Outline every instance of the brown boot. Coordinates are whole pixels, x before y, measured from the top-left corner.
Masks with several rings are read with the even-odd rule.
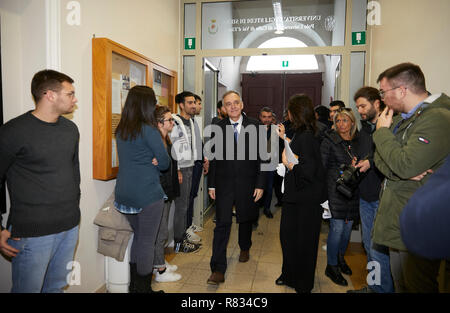
[[[224,276],[224,274],[220,272],[216,271],[214,272],[212,272],[211,276],[208,278],[207,283],[213,285],[219,285],[217,284],[222,283],[225,281]]]
[[[239,258],[239,262],[247,262],[249,259],[249,250],[241,250]]]

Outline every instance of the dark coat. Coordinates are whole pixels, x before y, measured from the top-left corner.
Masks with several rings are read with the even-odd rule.
[[[351,153],[359,159],[365,158],[364,152],[362,147],[367,145],[367,141],[371,139],[357,131],[354,138],[350,142],[351,149],[347,153],[348,145],[336,131],[326,132],[321,145],[321,151],[322,161],[327,173],[327,185],[329,206],[333,218],[338,219],[348,219],[355,220],[359,218],[359,188],[356,189],[350,199],[341,194],[336,188],[337,186],[336,181],[340,175],[340,164],[351,164],[352,160]]]
[[[221,120],[217,125],[222,129],[223,139],[223,159],[217,158],[213,158],[210,162],[210,167],[208,177],[208,188],[215,188],[216,200],[216,218],[218,222],[232,222],[232,211],[233,203],[236,207],[236,215],[238,223],[256,220],[258,216],[258,209],[254,201],[253,195],[255,188],[265,189],[265,173],[261,171],[261,161],[258,150],[254,151],[250,148],[248,132],[244,134],[244,129],[253,124],[257,130],[260,123],[256,120],[243,115],[243,120],[238,141],[241,143],[245,136],[245,156],[243,160],[237,160],[237,145],[234,143],[234,156],[227,160],[227,152],[230,153],[226,148],[227,137],[229,142],[234,142],[233,127],[230,122],[229,118]],[[250,150],[256,154],[256,159],[250,159]],[[225,128],[229,125],[228,132]]]
[[[326,174],[321,159],[319,139],[312,131],[296,131],[294,138],[289,145],[294,154],[298,155],[299,164],[295,165],[292,171],[287,171],[285,178],[285,190],[283,198],[283,202],[301,204],[305,207],[309,205],[315,205],[319,210],[319,205],[326,200]]]
[[[165,193],[168,198],[167,201],[172,201],[176,198],[180,196],[180,186],[178,178],[177,161],[172,158],[171,154],[172,144],[167,146],[167,150],[171,161],[168,169],[164,171],[161,171],[160,182],[163,189]]]
[[[375,130],[375,125],[372,125],[367,122],[362,122],[361,134],[366,136],[370,140],[365,141],[363,146],[361,147],[361,151],[363,155],[367,155],[370,163],[370,169],[363,174],[363,177],[359,187],[360,187],[360,198],[368,202],[373,202],[379,200],[379,196],[381,187],[382,180],[384,179],[384,175],[376,168],[373,158],[374,157],[375,145],[373,142],[372,135]]]

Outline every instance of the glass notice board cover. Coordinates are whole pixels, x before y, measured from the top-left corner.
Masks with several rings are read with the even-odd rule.
[[[157,64],[148,58],[106,38],[93,38],[93,175],[94,179],[105,180],[114,179],[117,175],[119,164],[115,134],[129,90],[136,85],[146,85],[154,88],[159,104],[168,106],[173,110],[175,105],[174,100],[176,89],[177,73]]]

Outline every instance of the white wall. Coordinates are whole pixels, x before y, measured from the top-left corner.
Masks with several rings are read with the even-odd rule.
[[[370,86],[377,86],[376,80],[379,74],[391,66],[404,62],[412,62],[420,66],[425,75],[427,88],[432,93],[444,92],[450,95],[450,86],[449,82],[450,64],[449,60],[450,42],[449,38],[450,22],[448,15],[450,11],[450,0],[431,0],[427,1],[417,0],[380,0],[381,12],[381,25],[372,27],[372,37],[370,71]]]
[[[30,84],[34,73],[45,67],[46,61],[45,39],[46,35],[45,30],[45,12],[42,0],[7,1],[3,0],[0,4],[1,34],[2,79],[3,105],[4,122],[5,122],[35,107],[30,92]],[[10,263],[0,256],[0,292],[8,292],[11,287],[11,276]],[[3,217],[3,224],[6,225],[7,213]]]
[[[96,252],[97,246],[97,227],[92,223],[98,210],[113,191],[115,181],[105,182],[93,180],[92,175],[92,36],[108,38],[142,54],[163,65],[179,72],[179,37],[180,31],[179,0],[132,0],[128,1],[114,0],[79,0],[81,11],[81,25],[70,26],[66,22],[66,17],[71,11],[66,8],[70,0],[61,0],[61,71],[73,77],[78,100],[77,109],[73,115],[73,120],[78,126],[80,134],[81,202],[81,220],[79,241],[74,259],[81,264],[81,286],[70,286],[67,292],[94,292],[104,284],[104,257]],[[34,108],[30,94],[30,86],[32,75],[46,66],[45,0],[22,0],[18,1],[2,0],[0,4],[0,11],[2,22],[2,69],[5,121]],[[0,292],[10,290],[10,264],[0,257]]]

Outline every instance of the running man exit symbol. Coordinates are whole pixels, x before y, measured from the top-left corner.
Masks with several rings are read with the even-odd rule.
[[[282,61],[282,67],[288,67],[289,65],[289,61]]]
[[[352,32],[352,45],[362,45],[366,44],[366,32],[364,31],[362,32]]]
[[[185,50],[195,50],[195,38],[185,38]]]

